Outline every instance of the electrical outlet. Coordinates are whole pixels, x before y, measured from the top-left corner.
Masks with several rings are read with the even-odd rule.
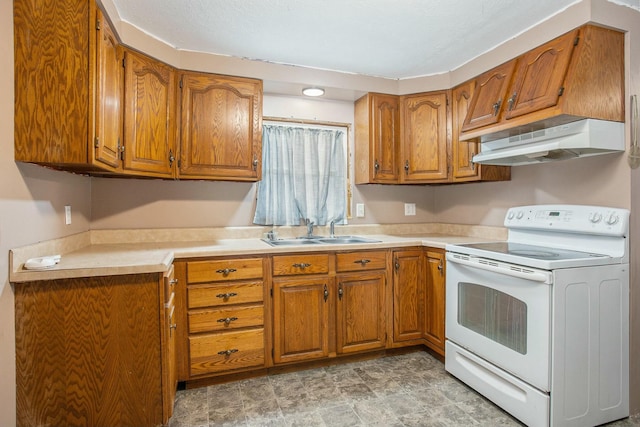
[[[65,208],[65,223],[66,225],[70,225],[72,223],[71,214],[71,207],[70,205],[66,205]]]
[[[364,204],[360,203],[357,203],[356,206],[356,217],[364,217],[365,215],[365,208]]]
[[[405,216],[415,216],[416,214],[416,207],[415,203],[405,203],[404,206]]]

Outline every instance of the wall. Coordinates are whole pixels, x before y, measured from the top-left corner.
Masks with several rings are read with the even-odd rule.
[[[8,249],[60,237],[88,230],[90,214],[90,178],[49,170],[33,165],[15,163],[13,144],[14,115],[13,45],[12,0],[0,0],[0,95],[0,169],[0,254],[0,304],[0,397],[0,426],[15,426],[15,332],[13,290],[8,281]],[[72,205],[72,225],[64,226],[64,205]]]

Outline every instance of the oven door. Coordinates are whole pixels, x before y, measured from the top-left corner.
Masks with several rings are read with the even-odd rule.
[[[550,391],[551,293],[552,274],[546,271],[447,252],[446,299],[446,335],[448,339],[527,383],[545,392]]]

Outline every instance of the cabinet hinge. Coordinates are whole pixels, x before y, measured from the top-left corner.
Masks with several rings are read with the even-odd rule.
[[[275,356],[274,348],[272,348],[271,350],[271,354],[272,360]]]
[[[560,87],[558,92],[558,96],[562,96],[564,92],[564,87]]]
[[[126,68],[126,58],[123,58],[122,61],[122,67],[125,68]]]
[[[96,30],[100,30],[101,28],[101,26],[100,19],[96,19]]]
[[[271,288],[270,291],[270,296],[273,297],[273,288]]]
[[[177,164],[178,168],[181,168],[181,159],[178,159]]]
[[[574,40],[574,41],[573,45],[576,46],[578,45],[580,38],[581,37],[577,36],[576,37]]]
[[[179,82],[179,88],[182,89],[183,87],[183,78],[181,78]]]
[[[99,139],[97,136],[94,141],[94,146],[95,148],[99,148],[100,144]]]

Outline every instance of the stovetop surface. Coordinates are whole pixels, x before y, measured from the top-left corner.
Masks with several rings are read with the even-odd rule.
[[[548,270],[562,268],[608,264],[612,258],[608,255],[549,247],[524,244],[505,241],[506,242],[497,242],[475,243],[455,245],[455,249],[447,247],[450,250],[469,255],[490,259]]]

